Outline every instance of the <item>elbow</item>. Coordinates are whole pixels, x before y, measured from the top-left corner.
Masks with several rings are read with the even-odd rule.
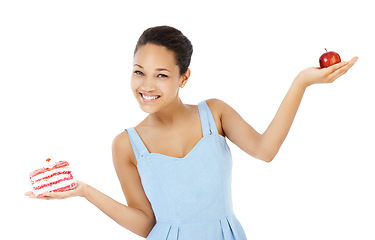
[[[267,157],[260,159],[263,160],[265,162],[269,163],[273,160],[275,156],[271,156]]]
[[[256,158],[265,162],[269,163],[274,159],[277,154],[277,152],[268,150],[262,150],[261,152],[260,150],[256,156]]]
[[[272,140],[272,142],[268,141],[263,137],[261,137],[258,142],[256,148],[256,156],[254,156],[258,159],[268,163],[272,162],[273,160],[276,156],[281,146],[281,144],[274,143]]]
[[[139,235],[142,237],[147,238],[148,236],[152,230],[156,223],[156,221],[155,217],[151,218],[150,219],[149,225],[148,223],[142,234]]]

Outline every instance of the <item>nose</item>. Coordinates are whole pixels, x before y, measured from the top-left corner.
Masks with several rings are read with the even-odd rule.
[[[147,91],[147,92],[155,90],[155,84],[153,79],[151,78],[146,78],[143,82],[142,87],[141,85],[142,90]]]

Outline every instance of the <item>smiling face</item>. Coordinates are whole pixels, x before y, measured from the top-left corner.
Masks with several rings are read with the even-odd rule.
[[[178,97],[179,87],[184,85],[189,78],[190,70],[181,76],[179,67],[176,61],[174,52],[167,49],[166,47],[148,43],[138,49],[134,56],[134,62],[133,71],[131,79],[131,88],[142,110],[148,113],[154,113],[167,106],[172,103],[177,103],[179,96]]]

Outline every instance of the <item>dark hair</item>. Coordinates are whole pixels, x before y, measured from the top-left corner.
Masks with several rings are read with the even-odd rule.
[[[142,34],[138,40],[134,53],[135,54],[140,47],[148,43],[152,43],[158,45],[163,46],[175,53],[176,61],[180,69],[180,75],[184,74],[187,70],[190,64],[192,54],[193,50],[193,47],[189,39],[184,35],[183,35],[181,31],[175,28],[168,26],[155,26],[157,27],[152,27],[145,30]]]

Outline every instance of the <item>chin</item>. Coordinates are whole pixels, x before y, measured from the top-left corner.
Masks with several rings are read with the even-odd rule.
[[[151,107],[145,106],[140,105],[141,110],[146,113],[151,114],[157,112],[157,109]]]
[[[148,104],[141,102],[137,102],[139,103],[139,107],[140,107],[142,111],[149,114],[158,112],[160,110],[160,106],[155,104]]]

